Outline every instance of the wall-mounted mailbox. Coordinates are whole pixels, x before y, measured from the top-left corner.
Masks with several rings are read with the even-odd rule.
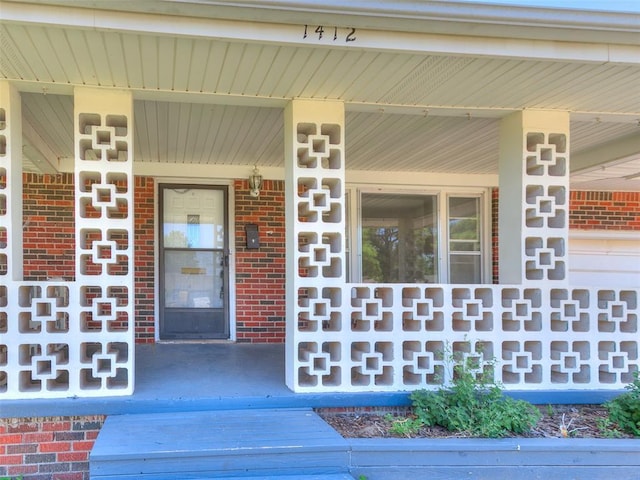
[[[250,249],[256,249],[260,247],[259,240],[259,233],[257,224],[245,224],[246,240],[246,247]]]

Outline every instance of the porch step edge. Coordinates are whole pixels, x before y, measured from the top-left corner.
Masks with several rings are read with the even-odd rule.
[[[97,438],[90,456],[91,479],[118,477],[123,478],[161,478],[177,474],[189,479],[216,478],[226,474],[230,478],[272,478],[287,474],[290,479],[298,475],[307,475],[306,479],[323,478],[348,472],[348,442],[310,409],[279,409],[275,410],[237,410],[158,414],[127,415],[108,417]]]

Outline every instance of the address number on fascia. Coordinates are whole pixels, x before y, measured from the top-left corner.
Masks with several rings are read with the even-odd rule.
[[[318,40],[340,41],[344,40],[346,42],[352,42],[356,40],[356,28],[345,28],[318,26],[304,25],[304,29],[302,38],[305,39],[309,38],[310,39],[314,38]]]

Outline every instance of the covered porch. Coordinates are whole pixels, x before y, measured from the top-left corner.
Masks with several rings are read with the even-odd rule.
[[[167,413],[221,410],[295,408],[370,408],[403,407],[409,405],[409,392],[295,393],[286,386],[284,344],[270,344],[193,343],[187,344],[168,343],[136,345],[136,383],[133,395],[125,397],[35,399],[31,400],[3,400],[0,411],[5,418],[57,416],[112,415],[147,413]],[[588,396],[581,392],[509,392],[510,395],[537,403],[601,403],[611,398],[620,391],[591,391]]]
[[[136,365],[140,354],[170,347],[136,345],[136,340],[157,341],[159,302],[166,294],[157,264],[162,262],[157,183],[220,183],[237,195],[254,166],[266,179],[284,185],[279,203],[287,222],[262,230],[263,237],[281,235],[270,247],[286,257],[279,269],[252,278],[255,266],[272,262],[271,251],[250,251],[242,239],[256,211],[231,204],[225,226],[236,238],[220,263],[229,279],[223,290],[230,313],[229,341],[236,340],[240,317],[250,325],[265,296],[251,289],[266,278],[286,288],[286,311],[266,318],[287,341],[282,360],[287,387],[300,394],[388,395],[422,387],[435,388],[447,381],[446,348],[459,357],[476,359],[479,374],[495,366],[495,377],[513,391],[595,392],[622,388],[638,369],[638,285],[573,285],[569,265],[569,212],[571,181],[595,189],[634,185],[638,177],[620,166],[638,162],[638,47],[633,15],[565,12],[553,26],[539,26],[550,11],[522,8],[506,14],[494,6],[457,5],[448,13],[440,12],[438,3],[404,2],[385,12],[366,2],[348,12],[322,11],[327,26],[308,24],[318,8],[310,2],[281,21],[276,8],[258,23],[255,9],[183,2],[163,2],[149,14],[143,2],[95,9],[94,2],[8,1],[3,4],[3,37],[11,51],[0,83],[4,173],[2,314],[0,330],[9,340],[0,347],[0,392],[5,399],[127,396],[142,388],[144,402],[155,396],[137,376],[153,373]],[[368,282],[360,263],[358,200],[371,189],[416,194],[430,190],[440,219],[433,246],[424,244],[419,256],[436,258],[437,267],[421,277],[395,283]],[[73,201],[61,209],[72,214],[75,262],[62,276],[24,274],[23,172],[72,173]],[[166,356],[151,376],[171,390],[173,378],[206,375],[211,358],[181,351],[194,346],[188,343]],[[149,179],[148,237],[141,238],[135,222],[139,178]],[[257,362],[239,359],[233,368],[258,369]],[[457,197],[471,198],[474,209],[456,208]],[[195,382],[184,383],[188,399],[200,392]],[[193,372],[157,373],[183,363]],[[465,28],[482,13],[475,37]],[[139,288],[142,269],[151,277],[141,295]],[[282,288],[264,303],[285,302]],[[188,266],[179,274],[198,275],[207,270]],[[143,243],[147,249],[146,264],[137,263]],[[269,390],[273,385],[256,381],[245,385]],[[582,20],[580,33],[573,30],[576,15]],[[29,248],[38,252],[37,233]],[[454,235],[455,225],[471,225]]]
[[[21,400],[3,400],[0,410],[2,417],[22,417],[108,415],[219,410],[294,408],[375,407],[391,407],[408,405],[407,392],[392,392],[380,394],[362,393],[318,393],[296,394],[285,385],[285,363],[284,344],[184,343],[161,343],[136,345],[135,389],[131,396],[124,397],[35,399],[27,401]]]

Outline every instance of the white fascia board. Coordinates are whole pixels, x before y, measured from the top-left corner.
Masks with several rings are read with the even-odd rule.
[[[561,0],[534,5],[517,4],[504,0],[453,0],[351,0],[347,3],[343,0],[246,0],[240,1],[194,0],[73,0],[73,6],[84,8],[162,14],[176,16],[294,24],[307,23],[311,17],[320,24],[409,32],[466,34],[472,30],[478,35],[537,39],[598,41],[628,43],[619,35],[625,35],[631,44],[638,44],[639,39],[633,37],[640,25],[640,4],[633,5],[627,0],[627,8],[620,8],[614,1],[584,4],[574,1],[572,5]],[[46,5],[68,5],[70,0],[7,0],[13,2]]]
[[[4,1],[2,5],[2,19],[6,22],[30,23],[65,27],[201,38],[214,38],[231,41],[253,42],[315,47],[363,49],[367,50],[466,56],[483,56],[503,58],[521,58],[543,60],[633,64],[640,64],[640,37],[636,45],[622,45],[608,43],[523,39],[511,37],[460,35],[404,31],[395,31],[367,28],[356,28],[355,41],[335,43],[330,35],[326,35],[321,40],[310,34],[304,39],[304,24],[256,22],[199,17],[176,16],[111,10],[95,10],[70,6],[16,3]],[[313,21],[314,25],[320,20],[313,16],[308,16],[303,22]]]

